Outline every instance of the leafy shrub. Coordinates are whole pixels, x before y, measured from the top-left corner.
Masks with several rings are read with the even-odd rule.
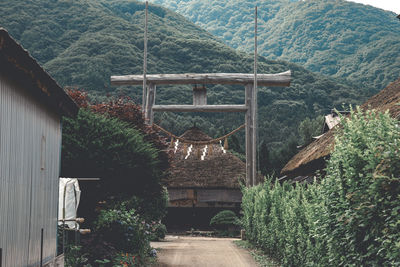
[[[150,228],[151,233],[150,238],[151,241],[158,241],[164,239],[167,232],[167,229],[165,225],[161,223],[152,222],[150,226],[151,230]]]
[[[377,113],[373,111],[363,112],[359,110],[352,112],[351,117],[344,120],[343,127],[335,139],[335,149],[328,164],[326,178],[323,182],[321,190],[325,197],[326,209],[326,218],[325,231],[330,232],[330,237],[327,241],[329,258],[331,262],[340,265],[345,264],[382,266],[395,263],[400,264],[400,141],[400,130],[398,122],[390,117],[389,113]],[[327,220],[330,218],[336,218],[336,220]]]
[[[73,267],[90,266],[88,261],[88,255],[84,253],[82,253],[82,246],[71,245],[66,248],[65,253],[65,266],[68,267]]]
[[[166,209],[168,202],[168,191],[164,186],[161,191],[152,198],[145,198],[134,196],[129,197],[124,200],[116,199],[109,199],[106,206],[109,209],[119,209],[121,203],[127,209],[131,210],[132,209],[136,211],[144,220],[148,222],[152,222],[161,221],[164,217],[167,211]]]
[[[102,178],[96,187],[91,186],[88,190],[88,194],[83,194],[80,210],[90,224],[97,215],[94,211],[99,202],[109,202],[111,198],[118,202],[136,196],[140,201],[140,208],[132,207],[149,219],[159,220],[166,214],[166,193],[161,184],[161,180],[165,172],[165,166],[159,162],[159,150],[145,140],[143,134],[125,122],[118,119],[96,114],[86,109],[80,109],[77,118],[64,118],[63,123],[62,175],[66,177],[80,177],[85,176]]]
[[[144,257],[149,253],[150,249],[149,239],[150,237],[150,225],[145,222],[134,210],[127,210],[123,205],[118,209],[102,210],[99,215],[95,225],[95,230],[103,235],[103,240],[109,243],[119,251],[131,253]]]
[[[159,165],[158,156],[158,150],[149,143],[144,140],[144,135],[126,123],[117,119],[96,114],[88,110],[81,109],[78,114],[77,118],[64,118],[63,123],[63,151],[62,172],[65,177],[78,177],[86,175],[100,177],[102,178],[101,182],[105,190],[104,194],[108,195],[117,196],[125,195],[130,196],[134,194],[142,196],[153,193],[161,195],[162,188],[160,184],[160,180],[163,176],[164,168]]]
[[[388,113],[383,114],[372,111],[363,112],[359,110],[352,112],[349,119],[342,119],[343,127],[337,134],[335,141],[335,148],[328,163],[326,177],[319,183],[307,185],[272,184],[270,180],[260,185],[250,188],[243,188],[242,208],[244,215],[242,221],[243,226],[246,230],[246,235],[251,242],[281,261],[284,266],[396,266],[400,264],[400,197],[400,176],[400,129],[397,121],[391,118]]]
[[[140,259],[138,256],[127,253],[120,253],[115,256],[113,260],[113,267],[119,267],[119,266],[123,267],[128,266],[132,267],[136,266],[140,266]]]
[[[93,264],[99,261],[111,261],[119,251],[113,246],[113,244],[108,241],[104,240],[103,233],[97,231],[93,231],[89,235],[85,235],[81,236],[80,243],[82,247],[82,254],[87,256],[89,264]]]
[[[211,218],[210,222],[210,226],[213,226],[220,229],[226,228],[233,227],[237,225],[239,221],[237,217],[233,211],[229,210],[223,210],[215,215],[215,216]]]
[[[155,253],[150,246],[150,241],[155,234],[161,238],[163,232],[158,227],[162,229],[156,222],[149,224],[133,209],[127,208],[125,201],[118,205],[116,204],[111,208],[101,210],[96,221],[95,220],[93,231],[90,235],[82,237],[82,253],[89,258],[89,262],[96,264],[93,266],[100,266],[98,264],[113,263],[113,266],[145,266],[152,260],[148,257],[154,257]]]

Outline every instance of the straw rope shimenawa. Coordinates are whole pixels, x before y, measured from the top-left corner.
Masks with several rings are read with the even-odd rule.
[[[223,140],[225,141],[224,146],[226,146],[225,150],[226,149],[228,148],[227,144],[227,138],[234,134],[245,127],[245,123],[236,129],[229,133],[221,137],[205,141],[186,140],[186,139],[175,135],[156,124],[153,124],[153,128],[154,127],[171,137],[171,146],[177,140],[182,143],[186,144],[201,145],[208,145],[215,144]]]

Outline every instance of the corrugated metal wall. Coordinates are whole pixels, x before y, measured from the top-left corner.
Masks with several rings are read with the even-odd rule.
[[[50,111],[14,83],[7,78],[0,74],[0,246],[3,250],[3,266],[9,267],[28,266],[36,266],[40,263],[41,241],[41,229],[44,228],[44,243],[43,258],[45,262],[56,256],[58,185],[61,133],[59,116]]]

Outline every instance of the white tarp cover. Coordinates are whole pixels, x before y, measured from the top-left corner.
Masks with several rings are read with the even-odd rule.
[[[66,220],[73,220],[77,218],[77,211],[80,199],[81,192],[79,186],[78,180],[74,178],[59,178],[59,203],[58,214],[59,220]],[[73,221],[68,221],[64,223],[67,224],[69,228],[75,229],[79,229],[79,224]],[[60,226],[63,222],[59,221]]]

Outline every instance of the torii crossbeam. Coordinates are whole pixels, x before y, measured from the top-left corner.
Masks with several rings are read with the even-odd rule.
[[[254,74],[232,73],[208,73],[203,74],[159,74],[147,75],[147,86],[144,106],[145,118],[151,126],[153,123],[155,111],[192,112],[246,112],[246,184],[249,186],[257,185],[258,181],[256,170],[256,143],[255,114],[257,110],[256,96],[257,92],[254,89]],[[207,105],[206,88],[193,88],[193,105],[155,105],[156,85],[171,85],[174,84],[239,84],[245,86],[245,104],[239,105]],[[275,74],[257,74],[257,84],[260,86],[280,86],[278,87],[290,86],[291,78],[291,71]],[[144,75],[127,75],[125,76],[111,76],[111,85],[143,85]]]

